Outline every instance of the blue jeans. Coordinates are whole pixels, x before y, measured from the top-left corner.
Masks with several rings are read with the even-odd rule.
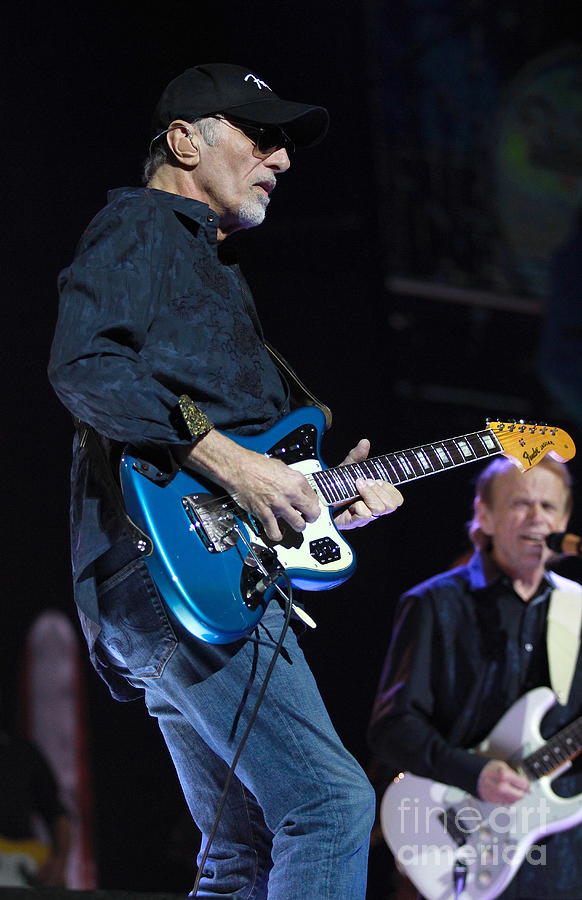
[[[369,836],[374,816],[374,794],[362,769],[343,746],[330,721],[311,672],[290,628],[260,711],[239,762],[200,885],[199,897],[230,897],[251,900],[364,900]],[[144,688],[148,712],[156,718],[170,752],[190,810],[206,844],[228,769],[261,685],[283,623],[283,612],[273,600],[252,638],[223,646],[205,644],[189,634],[166,610],[149,575],[145,561],[135,560],[101,584],[99,591],[102,630],[98,640],[110,663],[136,687]]]

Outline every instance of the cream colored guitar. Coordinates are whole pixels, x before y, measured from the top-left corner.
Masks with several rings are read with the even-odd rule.
[[[382,831],[399,867],[415,885],[422,896],[430,900],[494,900],[507,886],[529,854],[531,864],[543,864],[536,841],[547,835],[570,828],[582,821],[582,794],[566,798],[556,795],[551,782],[566,770],[582,749],[582,716],[547,741],[540,734],[540,721],[557,699],[549,687],[539,687],[522,696],[503,716],[488,737],[475,751],[488,757],[504,760],[530,779],[530,789],[523,799],[508,806],[500,806],[480,800],[457,788],[406,773],[398,776],[385,792],[380,813]]]

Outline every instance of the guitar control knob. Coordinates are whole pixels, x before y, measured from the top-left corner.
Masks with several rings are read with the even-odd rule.
[[[480,887],[487,887],[491,883],[492,879],[492,875],[490,871],[484,869],[479,872],[477,877],[477,881]]]

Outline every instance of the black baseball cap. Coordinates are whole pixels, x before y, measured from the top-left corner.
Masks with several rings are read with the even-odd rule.
[[[217,113],[222,113],[245,122],[260,125],[280,125],[298,147],[310,147],[322,140],[328,130],[329,116],[326,108],[280,99],[267,83],[247,68],[233,64],[213,63],[189,68],[169,83],[162,94],[154,113],[151,129],[152,140],[165,130],[174,119],[190,121]]]

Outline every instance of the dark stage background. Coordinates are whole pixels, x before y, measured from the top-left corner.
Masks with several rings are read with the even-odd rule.
[[[326,460],[336,463],[361,436],[369,436],[377,453],[480,429],[486,416],[556,421],[582,445],[578,357],[553,342],[540,358],[540,337],[548,331],[546,297],[563,291],[573,309],[579,308],[578,255],[574,251],[558,289],[551,278],[550,256],[564,241],[580,203],[582,160],[571,147],[580,147],[580,32],[575,30],[577,3],[422,0],[227,4],[166,0],[162,5],[128,2],[61,3],[11,5],[4,26],[4,382],[4,619],[0,676],[5,724],[17,721],[17,676],[24,636],[37,613],[48,608],[63,610],[75,621],[69,578],[67,515],[70,421],[47,385],[45,370],[56,310],[56,274],[69,261],[82,229],[104,202],[107,188],[138,182],[151,111],[163,84],[190,64],[209,61],[237,61],[255,71],[282,95],[327,105],[331,114],[331,133],[320,147],[298,154],[272,202],[265,225],[237,239],[244,269],[253,287],[267,335],[334,411],[335,425],[325,442]],[[476,469],[469,467],[409,486],[400,512],[353,537],[360,568],[348,584],[327,595],[312,595],[308,608],[320,625],[303,642],[334,720],[349,749],[368,766],[365,731],[397,596],[402,590],[448,566],[467,549],[465,530]],[[191,869],[184,861],[184,806],[161,740],[139,704],[117,705],[88,668],[86,678],[100,888],[182,891],[191,885]],[[388,861],[375,853],[369,897],[390,897]],[[536,84],[556,59],[572,94],[551,81]],[[522,145],[534,133],[528,148],[558,149],[529,165]],[[573,339],[582,334],[557,304],[559,321]],[[521,151],[526,161],[516,173],[510,166]],[[577,509],[572,525],[580,532],[582,515]]]

